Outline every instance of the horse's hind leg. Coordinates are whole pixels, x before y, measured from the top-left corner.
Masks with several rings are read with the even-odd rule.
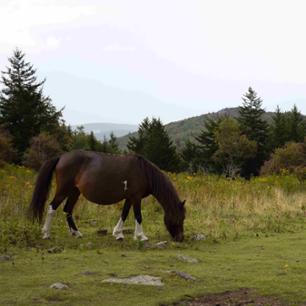
[[[43,239],[47,239],[50,238],[50,231],[52,219],[55,214],[55,212],[58,207],[62,202],[65,199],[66,195],[61,193],[57,193],[54,198],[51,202],[49,206],[49,207],[44,225],[42,229]]]
[[[118,222],[114,228],[113,231],[113,236],[117,237],[116,238],[116,240],[122,240],[124,237],[123,232],[123,228],[124,222],[126,219],[128,215],[131,205],[130,201],[128,200],[126,200],[124,204],[124,206],[122,210],[121,216]]]
[[[148,239],[148,237],[144,234],[141,223],[142,223],[141,205],[141,201],[135,201],[137,202],[133,203],[133,207],[135,219],[135,229],[134,238],[135,240],[139,239],[142,241],[147,241]]]
[[[79,197],[80,193],[80,191],[75,187],[69,195],[66,202],[64,207],[64,211],[66,214],[66,218],[71,234],[77,237],[82,237],[82,235],[80,231],[78,229],[73,219],[72,212],[75,205]]]

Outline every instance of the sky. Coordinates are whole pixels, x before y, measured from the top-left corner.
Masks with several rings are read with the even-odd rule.
[[[159,117],[164,123],[240,105],[242,96],[251,85],[263,100],[263,107],[268,111],[274,111],[278,104],[282,110],[288,110],[295,104],[306,115],[306,41],[305,37],[306,21],[305,15],[306,5],[305,0],[230,0],[185,0],[157,0],[153,1],[135,0],[47,0],[0,0],[0,71],[4,70],[16,46],[26,53],[26,60],[32,63],[41,79],[46,78],[44,93],[50,96],[57,108],[64,107],[64,119],[71,124],[95,122],[106,122],[139,124],[144,117]]]

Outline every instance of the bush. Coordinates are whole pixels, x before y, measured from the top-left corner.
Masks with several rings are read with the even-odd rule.
[[[276,149],[272,156],[270,160],[266,161],[261,170],[261,174],[266,175],[274,174],[291,173],[303,172],[306,166],[306,147],[305,143],[300,143],[290,142],[292,143],[287,143],[284,147]]]
[[[13,161],[15,157],[15,152],[13,148],[12,142],[12,138],[8,131],[2,128],[0,128],[0,165],[1,165],[6,162],[8,163]]]
[[[58,142],[55,137],[47,133],[43,132],[37,136],[32,138],[30,147],[27,151],[24,156],[24,165],[28,167],[35,169],[33,170],[38,170],[44,162],[63,153]]]

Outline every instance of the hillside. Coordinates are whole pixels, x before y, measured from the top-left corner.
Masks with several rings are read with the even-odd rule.
[[[83,126],[86,133],[90,133],[92,131],[99,140],[103,141],[104,137],[109,138],[110,133],[113,132],[116,137],[121,137],[129,133],[131,133],[137,131],[138,126],[137,125],[127,124],[104,123],[90,123],[86,124],[81,124],[81,126]],[[74,126],[72,128],[74,129],[78,126]]]
[[[214,113],[209,113],[198,116],[193,117],[178,121],[169,123],[165,127],[169,135],[177,147],[180,148],[184,145],[185,141],[189,139],[191,140],[200,133],[203,128],[204,122],[210,117],[225,116],[238,117],[238,107],[234,108],[226,108]],[[118,138],[118,141],[120,148],[124,149],[127,145],[129,137],[137,135],[136,131],[135,133],[130,133],[122,137]],[[265,115],[265,119],[270,122],[273,112],[266,112]]]

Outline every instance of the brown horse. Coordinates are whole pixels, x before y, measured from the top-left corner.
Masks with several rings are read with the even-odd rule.
[[[97,204],[106,205],[113,204],[125,199],[125,202],[120,219],[114,229],[113,234],[117,239],[123,239],[122,228],[132,204],[135,217],[135,233],[134,238],[147,239],[142,230],[141,200],[151,194],[155,197],[164,209],[164,224],[175,241],[183,241],[183,226],[185,215],[185,201],[181,202],[175,189],[171,182],[160,169],[144,158],[138,155],[112,155],[94,152],[78,150],[67,153],[44,163],[39,172],[30,206],[30,211],[33,217],[41,222],[44,209],[51,183],[53,172],[55,172],[56,182],[56,193],[50,204],[43,229],[43,238],[49,238],[51,221],[59,205],[67,198],[64,209],[67,215],[67,223],[72,234],[76,236],[82,236],[75,224],[72,215],[73,209],[81,192],[86,199]]]

